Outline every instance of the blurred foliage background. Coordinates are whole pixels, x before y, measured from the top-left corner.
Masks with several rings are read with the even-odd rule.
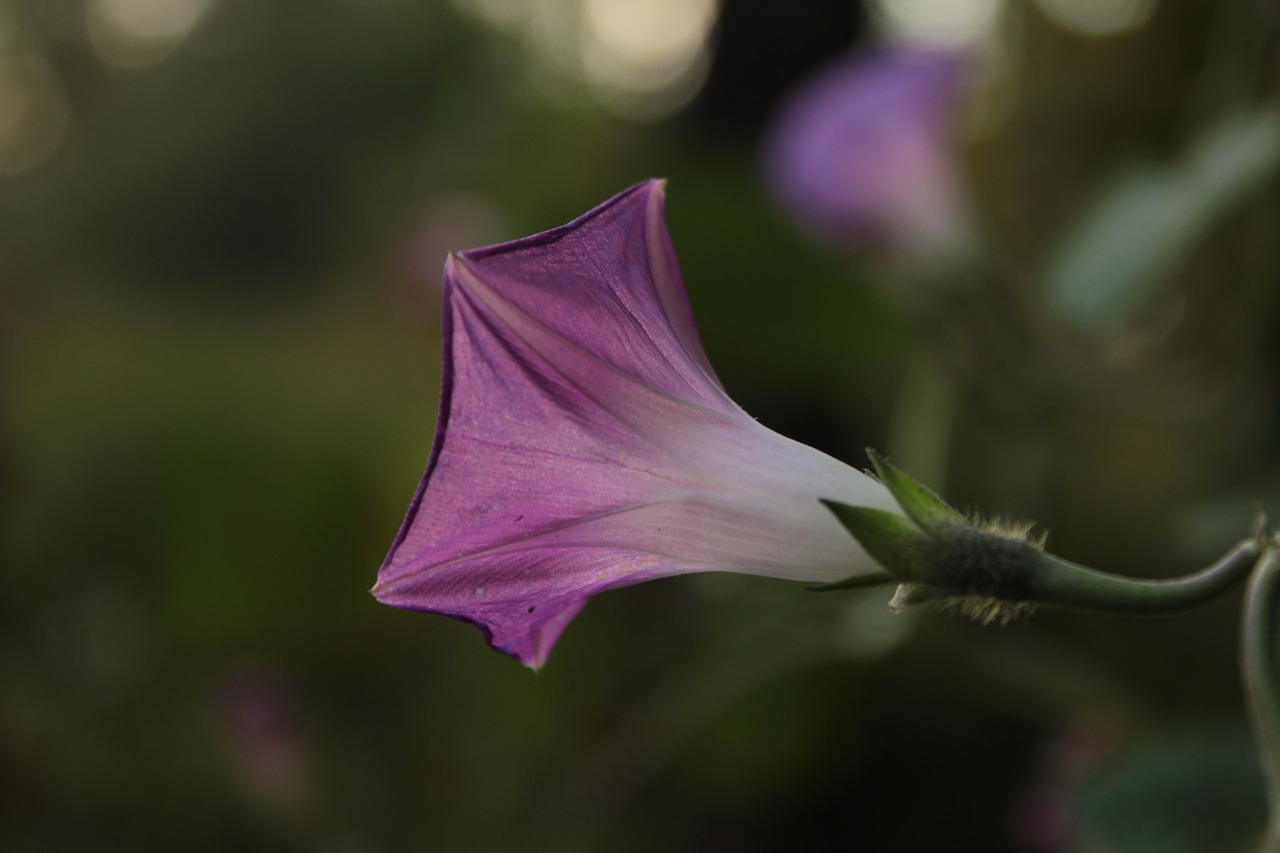
[[[0,790],[0,846],[7,850],[730,850],[1219,851],[1243,848],[1264,810],[1235,671],[1238,594],[1193,614],[1151,621],[1047,612],[1000,630],[929,612],[890,616],[882,592],[820,596],[771,580],[712,575],[659,582],[603,595],[583,612],[537,676],[487,649],[468,625],[379,607],[366,593],[425,464],[433,433],[439,375],[439,271],[445,252],[546,230],[651,175],[669,178],[669,219],[707,347],[729,391],[765,424],[860,466],[871,444],[966,508],[1037,520],[1056,553],[1109,570],[1152,577],[1191,571],[1247,533],[1258,502],[1280,517],[1280,8],[1268,0],[799,0],[786,5],[671,0],[0,0]],[[921,148],[882,129],[913,108],[908,95],[876,98],[854,118],[856,173],[883,187],[853,222],[822,223],[767,165],[789,105],[821,69],[922,49],[961,58]]]

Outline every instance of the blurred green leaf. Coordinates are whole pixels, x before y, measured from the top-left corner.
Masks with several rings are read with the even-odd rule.
[[[1252,196],[1280,168],[1280,114],[1274,108],[1233,115],[1201,133],[1180,159],[1163,168],[1146,164],[1134,165],[1104,190],[1050,257],[1044,277],[1049,305],[1073,326],[1093,334],[1120,332],[1134,311],[1143,305],[1189,249],[1229,212]]]
[[[1084,836],[1091,848],[1119,853],[1195,853],[1242,850],[1261,832],[1266,813],[1262,778],[1251,740],[1241,732],[1199,732],[1153,741],[1128,759],[1086,781],[1076,802]]]

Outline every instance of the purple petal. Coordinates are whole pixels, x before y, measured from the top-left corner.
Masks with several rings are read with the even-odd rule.
[[[959,216],[959,192],[954,153],[954,123],[968,64],[956,54],[885,51],[858,55],[831,65],[806,82],[784,105],[769,135],[764,152],[765,180],[781,204],[805,229],[826,240],[856,247],[898,243],[916,244],[942,238],[936,231],[957,227],[948,220]]]
[[[580,347],[585,352],[651,386],[679,398],[695,398],[715,407],[730,404],[703,350],[665,224],[663,184],[657,180],[631,188],[566,226],[513,242],[463,253],[464,265],[501,297],[545,328]]]
[[[655,181],[635,187],[565,227],[512,243],[463,253],[446,263],[444,388],[436,440],[429,466],[373,591],[383,603],[453,616],[478,624],[492,645],[535,667],[543,663],[560,634],[593,593],[652,578],[695,571],[727,570],[807,580],[837,580],[869,567],[869,560],[816,498],[892,508],[892,502],[879,484],[827,456],[762,428],[724,393],[703,351],[663,220],[662,184]]]

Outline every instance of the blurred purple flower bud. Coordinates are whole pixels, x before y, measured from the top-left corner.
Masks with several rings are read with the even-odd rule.
[[[892,509],[894,504],[881,484],[840,462],[764,428],[728,398],[703,351],[665,223],[662,182],[651,181],[628,190],[566,226],[521,240],[450,256],[445,267],[445,354],[442,400],[435,445],[424,477],[372,591],[385,604],[449,615],[478,625],[492,646],[535,668],[543,663],[563,630],[592,594],[654,578],[700,571],[729,571],[827,583],[872,570],[872,562],[818,499],[822,497]]]
[[[967,63],[959,55],[935,52],[882,51],[855,56],[827,67],[801,86],[782,107],[766,139],[762,161],[766,183],[783,208],[804,230],[821,239],[850,249],[885,249],[908,263],[925,265],[955,257],[969,242],[969,227],[955,159],[955,124],[967,74]]]

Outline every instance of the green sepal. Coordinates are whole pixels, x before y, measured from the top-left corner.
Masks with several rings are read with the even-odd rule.
[[[834,500],[822,499],[823,503],[876,562],[878,562],[894,580],[915,579],[920,572],[920,558],[929,536],[910,519],[898,513],[872,508],[848,505]]]
[[[892,465],[873,449],[867,448],[867,453],[873,464],[877,475],[909,518],[926,531],[934,531],[944,524],[967,524],[966,519],[935,492]]]

